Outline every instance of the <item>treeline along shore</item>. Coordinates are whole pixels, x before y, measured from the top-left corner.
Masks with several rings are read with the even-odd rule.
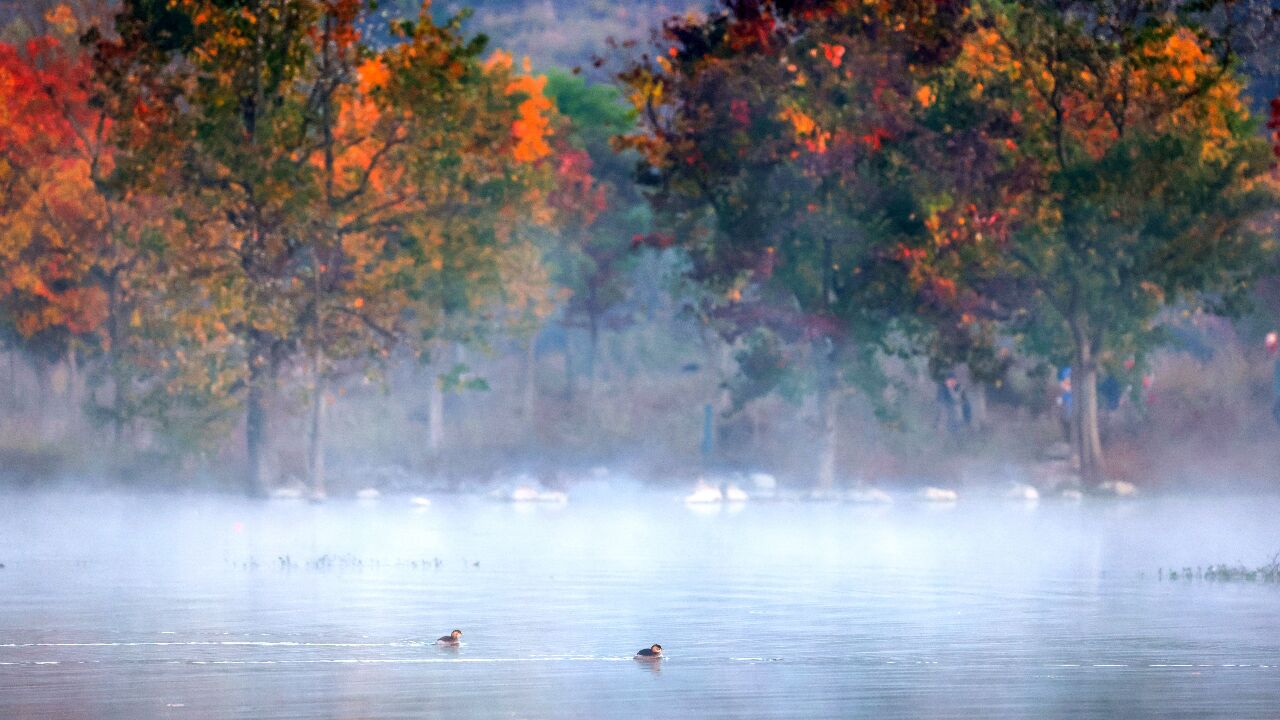
[[[296,486],[316,496],[368,486],[469,488],[524,472],[553,487],[601,471],[674,484],[708,473],[770,473],[797,490],[1005,482],[1080,489],[1204,485],[1269,488],[1280,460],[1280,371],[1276,371],[1278,99],[1273,101],[1275,12],[1265,1],[744,0],[691,7],[481,2],[476,14],[453,6],[353,0],[68,0],[0,5],[0,476],[23,485],[72,478],[234,490],[257,496]]]

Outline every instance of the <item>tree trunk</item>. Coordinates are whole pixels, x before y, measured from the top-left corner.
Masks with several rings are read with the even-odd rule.
[[[599,319],[593,312],[588,319],[588,344],[586,360],[586,376],[588,384],[588,392],[593,404],[596,398],[596,365],[599,337]]]
[[[310,492],[312,499],[319,500],[327,496],[324,449],[325,399],[325,385],[323,377],[321,352],[318,348],[313,351],[312,367],[313,377],[313,387],[309,437],[309,451],[308,464]]]
[[[838,438],[836,418],[838,401],[838,394],[832,387],[825,387],[819,391],[819,404],[821,435],[821,444],[817,477],[817,488],[824,492],[829,492],[835,487],[836,469],[836,457]]]
[[[827,493],[834,489],[836,474],[836,455],[838,438],[837,425],[838,393],[836,371],[836,346],[833,338],[825,337],[820,339],[813,345],[818,366],[818,397],[821,439],[821,444],[817,477],[818,492]],[[829,236],[822,239],[822,301],[829,312],[834,299],[833,244]]]
[[[564,362],[565,380],[565,395],[566,401],[573,402],[575,391],[575,376],[572,349],[572,333],[570,329],[566,327],[565,330]]]
[[[1095,346],[1087,331],[1087,322],[1078,318],[1072,325],[1073,336],[1076,344],[1074,361],[1071,372],[1071,390],[1073,409],[1073,441],[1082,481],[1090,486],[1095,486],[1105,481],[1105,467],[1099,428],[1097,384],[1098,372],[1095,356]]]
[[[837,416],[839,394],[836,385],[833,351],[828,345],[830,340],[822,339],[815,348],[818,366],[818,380],[817,399],[819,415],[820,443],[817,473],[817,489],[821,492],[829,492],[834,489],[836,478],[836,459],[838,439]]]
[[[245,425],[247,462],[244,484],[245,491],[251,497],[265,496],[264,467],[264,457],[267,445],[266,408],[267,384],[271,373],[270,360],[267,356],[266,340],[256,331],[252,331],[250,338],[249,373],[248,392],[246,402],[246,421]]]
[[[17,356],[18,352],[16,348],[9,348],[8,355],[8,366],[9,381],[8,385],[9,393],[9,400],[12,407],[16,409],[18,405],[17,376]]]
[[[36,426],[40,437],[56,436],[64,431],[61,422],[62,414],[57,412],[58,406],[50,400],[55,397],[61,398],[66,391],[66,378],[59,361],[52,361],[46,358],[35,359],[37,390],[35,397]]]
[[[118,287],[114,277],[108,286],[108,350],[106,359],[111,378],[112,391],[111,410],[113,435],[118,452],[122,445],[125,416],[127,412],[128,392],[125,368],[120,356],[123,339],[121,324]]]
[[[715,450],[714,433],[714,415],[712,403],[705,403],[703,410],[702,437],[700,445],[700,452],[704,464],[709,464],[713,456]]]
[[[537,385],[536,381],[537,365],[536,344],[537,334],[533,333],[528,339],[525,351],[524,366],[524,381],[522,405],[528,434],[530,438],[535,438],[537,426],[536,408],[537,400]]]
[[[444,416],[442,381],[437,367],[433,365],[429,386],[428,409],[428,449],[431,457],[438,457],[442,449],[444,436],[443,432]]]
[[[67,354],[68,376],[68,409],[74,411],[78,402],[80,374],[76,349],[76,342],[73,338],[68,345]],[[78,413],[73,412],[70,420],[74,423],[78,417]]]
[[[309,439],[308,468],[311,500],[323,500],[327,494],[324,455],[325,393],[324,362],[324,311],[321,279],[322,265],[318,246],[312,246],[313,313],[311,370],[313,381]],[[327,197],[332,197],[332,146],[328,121],[328,105],[326,100],[325,108],[326,162]],[[326,17],[326,29],[331,19]],[[329,59],[326,53],[326,66]]]
[[[984,431],[987,426],[987,385],[982,382],[972,382],[969,391],[969,401],[971,412],[971,426],[976,431]]]

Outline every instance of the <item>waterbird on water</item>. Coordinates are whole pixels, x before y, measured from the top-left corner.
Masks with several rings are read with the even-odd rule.
[[[456,646],[460,644],[460,638],[463,634],[461,630],[455,629],[448,635],[439,638],[436,643],[442,645]]]
[[[659,659],[662,655],[662,646],[658,644],[653,644],[651,647],[639,650],[635,656],[638,659]]]

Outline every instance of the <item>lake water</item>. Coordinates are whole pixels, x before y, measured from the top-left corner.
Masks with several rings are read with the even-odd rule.
[[[901,500],[891,507],[751,502],[738,509],[690,510],[667,493],[597,486],[580,488],[565,506],[524,507],[477,498],[440,496],[424,509],[401,497],[311,505],[211,497],[1,494],[0,498],[0,718],[246,718],[604,718],[651,715],[687,718],[1053,718],[1280,718],[1280,585],[1159,580],[1156,568],[1232,561],[1261,565],[1280,549],[1280,502],[1273,498],[1189,499],[1021,503],[964,499],[950,507]],[[633,652],[657,641],[669,656],[658,664],[634,661]],[[456,626],[466,633],[458,650],[431,644]]]

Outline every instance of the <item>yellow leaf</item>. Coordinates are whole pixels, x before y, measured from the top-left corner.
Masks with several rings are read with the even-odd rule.
[[[789,107],[780,112],[780,118],[790,122],[798,136],[803,136],[808,135],[814,132],[816,128],[816,123],[812,118],[803,112],[793,107]]]

